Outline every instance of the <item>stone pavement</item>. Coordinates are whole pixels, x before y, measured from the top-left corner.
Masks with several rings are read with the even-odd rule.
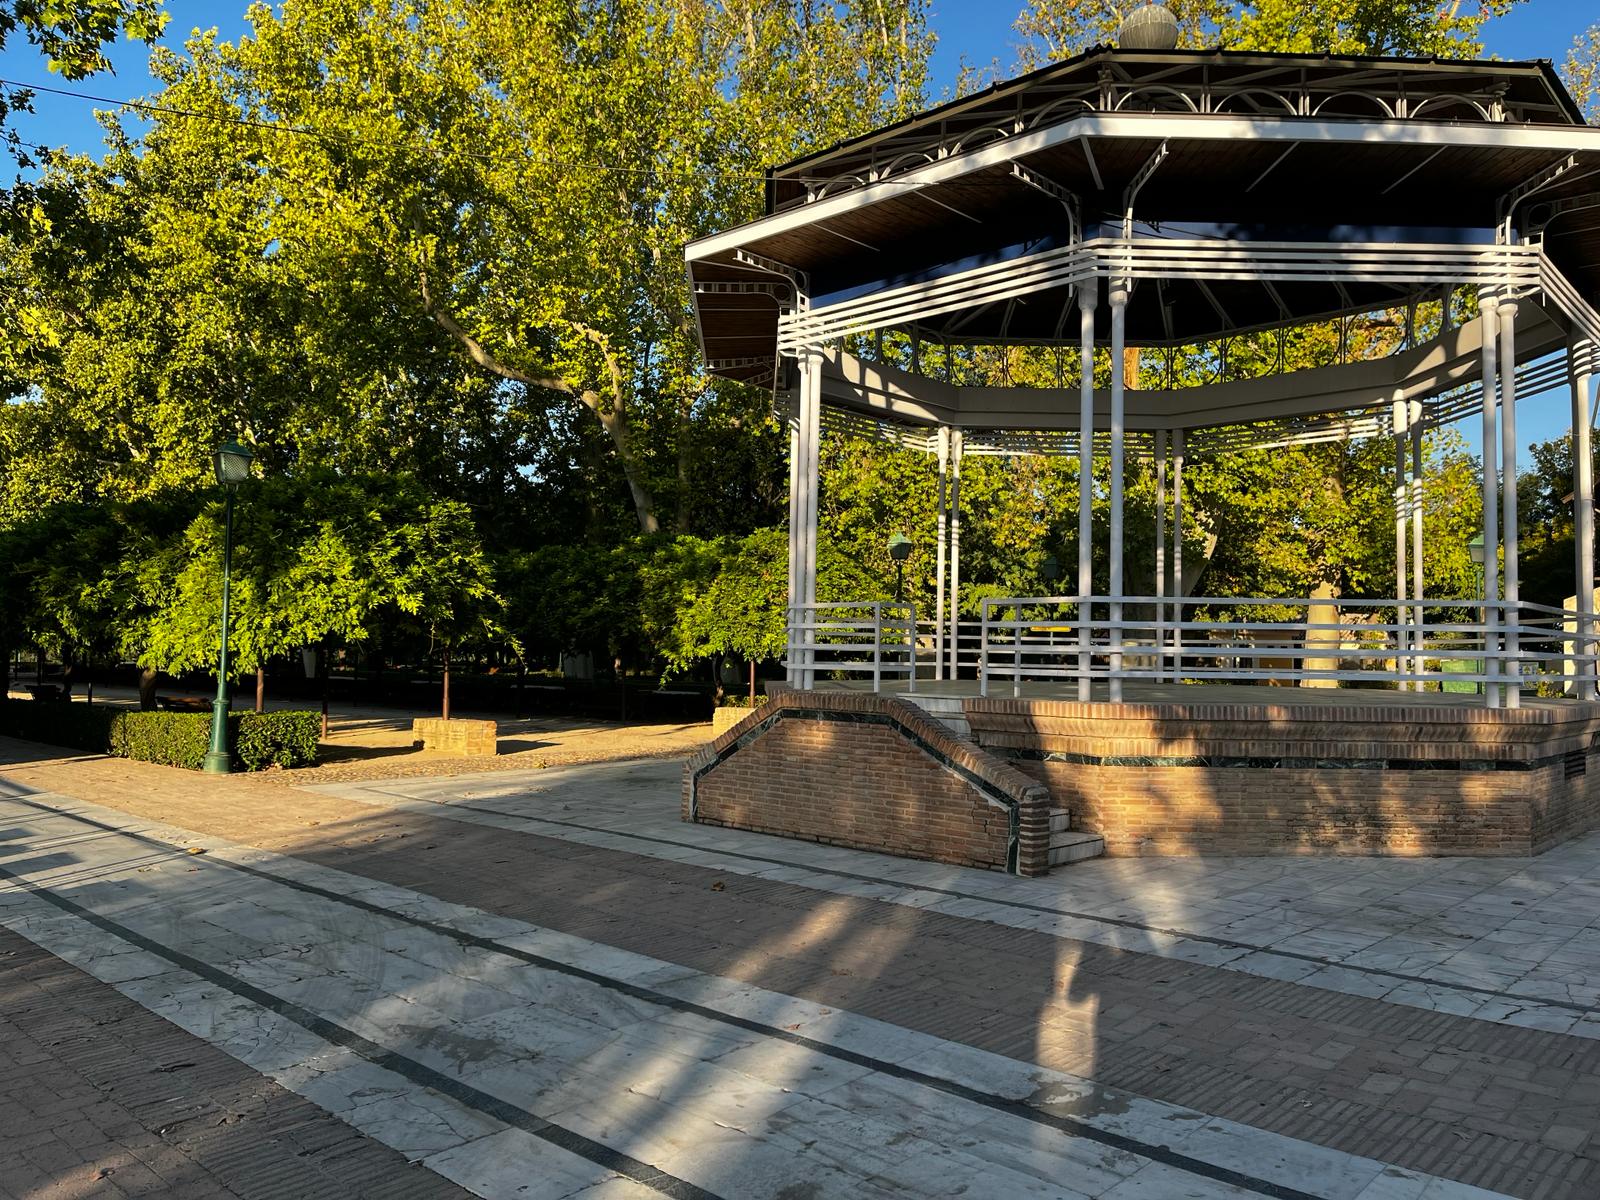
[[[0,1158],[0,1194],[5,1200],[144,1196],[191,1200],[252,1200],[258,1198],[441,1200],[469,1195],[435,1174],[409,1166],[404,1157],[203,1041],[10,931],[0,927]]]
[[[449,814],[463,820],[852,895],[881,899],[1045,933],[1521,1027],[1600,1038],[1600,834],[1589,835],[1534,858],[1431,859],[1308,857],[1111,858],[1085,862],[1030,880],[681,823],[676,802],[677,764],[634,762],[517,775],[381,782],[316,789],[320,793],[400,811]]]
[[[263,936],[229,896],[239,882],[181,906],[210,922],[209,907],[241,929],[194,939],[194,926],[145,925],[158,945],[214,948],[210,966],[275,997],[313,996],[342,1027],[429,1069],[474,1074],[486,1095],[505,1085],[551,1120],[546,1101],[576,1098],[562,1127],[605,1146],[627,1148],[640,1164],[726,1195],[780,1195],[776,1179],[809,1181],[814,1158],[826,1159],[813,1194],[941,1194],[991,1184],[994,1195],[1194,1196],[1244,1194],[1408,1197],[1466,1194],[1424,1174],[1522,1196],[1588,1197],[1599,1193],[1591,1135],[1600,1128],[1600,1043],[1568,1032],[1520,1027],[1477,999],[1473,1017],[1431,1010],[1395,989],[1382,999],[1256,974],[1243,940],[1191,930],[1165,933],[1130,906],[1135,900],[1181,925],[1187,913],[1251,894],[1229,924],[1288,896],[1298,917],[1330,895],[1333,906],[1318,919],[1339,923],[1432,920],[1465,902],[1518,910],[1528,862],[1489,864],[1472,902],[1449,890],[1458,864],[1247,860],[1238,863],[1098,863],[1032,882],[677,823],[675,777],[648,764],[301,794],[246,780],[150,774],[139,763],[108,789],[103,762],[17,764],[6,775],[73,795],[93,793],[116,810],[100,810],[62,796],[22,796],[3,818],[48,855],[91,852],[83,837],[38,825],[69,820],[47,809],[173,842],[194,836],[128,817],[161,814],[212,836],[178,885],[247,842],[294,856],[269,858],[272,875],[335,881],[305,921],[268,896],[290,944],[254,960],[237,939]],[[328,897],[379,897],[377,918],[464,921],[506,943],[468,946],[475,956],[539,946],[542,960],[609,973],[606,996],[560,1018],[600,1019],[607,1030],[569,1033],[578,1067],[613,1081],[597,1100],[562,1075],[540,1079],[496,1059],[548,1051],[537,1024],[464,1015],[457,982],[441,971],[504,990],[503,966],[433,956],[426,971],[330,939],[374,940]],[[65,899],[123,921],[127,899],[67,862],[40,873]],[[707,1114],[719,1129],[741,1130],[758,1145],[683,1156],[675,1132]],[[73,943],[83,918],[28,916],[29,937],[58,938],[57,952],[127,960]],[[755,1039],[725,1063],[706,1027],[672,1023],[688,1016],[724,1025],[757,1016]],[[648,994],[626,997],[676,1014],[619,1025],[615,986],[649,980]],[[904,1122],[931,1105],[985,1133],[964,1141]],[[937,1175],[877,1149],[884,1144],[948,1147]],[[828,1084],[798,1108],[772,1096],[820,1066]],[[1341,946],[1268,952],[1321,973]],[[804,1165],[751,1173],[751,1164],[780,1162],[771,1146],[799,1139]],[[1559,896],[1589,869],[1578,858],[1540,884]],[[629,1123],[637,1097],[670,1102],[642,1124]],[[787,1059],[770,1044],[804,1030],[803,1056]],[[404,1028],[387,1021],[384,997],[406,996]],[[1292,890],[1292,869],[1305,866],[1318,895]],[[1434,918],[1409,912],[1442,886]],[[326,942],[307,992],[307,951]],[[472,1039],[443,1053],[440,1029]],[[132,903],[126,920],[173,906]],[[869,1071],[844,1088],[840,1065]],[[1194,956],[1240,952],[1219,967]],[[1154,882],[1141,891],[1136,869],[1150,867]],[[467,1166],[452,1177],[479,1191]]]

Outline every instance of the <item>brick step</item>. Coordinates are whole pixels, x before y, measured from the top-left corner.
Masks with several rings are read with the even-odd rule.
[[[1104,852],[1104,840],[1100,835],[1083,831],[1053,831],[1050,838],[1048,862],[1051,867],[1063,866],[1101,856]]]

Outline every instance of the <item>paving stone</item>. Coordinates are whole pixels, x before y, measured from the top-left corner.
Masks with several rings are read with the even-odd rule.
[[[279,1194],[297,1200],[390,1199],[461,1200],[469,1194],[431,1172],[408,1165],[405,1159],[248,1068],[6,929],[0,927],[0,1038],[6,1061],[33,1077],[36,1086],[7,1089],[0,1131],[0,1197],[156,1197],[197,1200],[253,1200]],[[231,1098],[237,1108],[277,1108],[291,1114],[299,1129],[332,1135],[329,1144],[355,1143],[361,1150],[361,1171],[339,1170],[302,1155],[302,1148],[245,1119],[218,1128],[213,1119],[224,1112],[206,1092]],[[170,1075],[153,1075],[152,1062],[195,1064]]]

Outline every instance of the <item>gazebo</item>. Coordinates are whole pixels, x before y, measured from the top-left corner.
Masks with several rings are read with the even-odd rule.
[[[1340,737],[1360,741],[1351,761],[1392,763],[1420,721],[1441,762],[1489,762],[1488,743],[1463,751],[1461,730],[1546,724],[1553,739],[1528,760],[1587,749],[1597,724],[1590,401],[1600,350],[1600,129],[1588,127],[1549,65],[1102,47],[770,171],[764,217],[692,243],[686,252],[702,342],[711,372],[770,388],[791,437],[789,688],[813,696],[845,686],[900,693],[979,748],[996,749],[1050,783],[1052,752],[1104,768],[1110,742],[1139,746],[1133,757],[1198,765],[1334,761]],[[1394,439],[1395,594],[1356,602],[1312,597],[1189,596],[1182,543],[1185,464],[1236,449],[1379,436]],[[883,603],[818,605],[816,586],[819,441],[833,432],[885,438],[936,456],[941,484],[934,613]],[[974,623],[959,615],[962,460],[974,454],[1074,455],[1080,463],[1078,561],[1063,594],[989,599]],[[1529,605],[1518,596],[1517,401],[1552,390],[1570,393],[1575,483],[1574,609]],[[1423,596],[1422,435],[1476,414],[1482,421],[1484,585],[1481,597],[1440,601]],[[1382,357],[1352,356],[1343,338],[1326,364],[1197,386],[1135,389],[1124,376],[1127,353],[1204,345],[1225,364],[1230,338],[1317,325],[1347,330],[1352,317],[1380,310],[1404,313],[1404,333]],[[1064,364],[1056,387],[968,386],[946,375],[952,346],[1040,346]],[[1124,559],[1124,479],[1131,458],[1152,463],[1158,487],[1154,594],[1132,594]],[[1092,511],[1095,454],[1109,460],[1108,590],[1095,592]],[[1101,743],[1040,751],[1040,722],[1061,718],[1070,700],[1074,722],[1108,721]],[[1006,700],[1029,719],[1032,744],[1014,721],[985,722]],[[1110,387],[1095,387],[1095,349],[1109,347]],[[1121,726],[1136,710],[1155,725],[1134,738]],[[1511,725],[1470,715],[1523,708]],[[1232,619],[1238,610],[1274,613],[1271,621]]]

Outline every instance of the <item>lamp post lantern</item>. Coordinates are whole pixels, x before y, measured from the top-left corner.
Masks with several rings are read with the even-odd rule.
[[[895,599],[897,603],[903,602],[903,581],[904,563],[909,557],[914,547],[912,541],[903,534],[897,531],[888,538],[887,546],[888,552],[897,569],[897,582]]]
[[[234,495],[238,485],[247,478],[253,456],[250,450],[236,442],[227,442],[216,449],[213,458],[216,479],[225,492],[225,528],[220,642],[216,697],[214,701],[210,745],[202,765],[206,773],[230,773],[231,763],[227,734],[228,713],[230,705],[228,689],[229,657],[228,653],[231,556]]]

